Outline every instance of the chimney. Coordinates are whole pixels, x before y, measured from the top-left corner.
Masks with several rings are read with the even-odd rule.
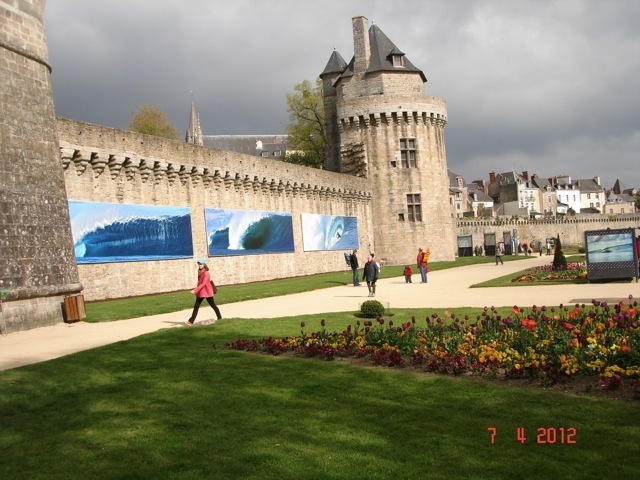
[[[595,177],[594,178],[594,182],[598,185],[600,185],[600,178],[601,177],[597,176]]]
[[[496,177],[496,176],[495,172],[490,172],[489,175],[489,183],[491,184],[495,183]]]
[[[362,77],[367,70],[370,56],[370,46],[368,28],[368,22],[367,18],[363,16],[353,17],[352,21],[354,48],[354,55],[355,59],[354,64],[354,74],[359,77]]]
[[[528,171],[524,171],[523,170],[522,175],[525,179],[525,180],[529,181],[529,173]]]

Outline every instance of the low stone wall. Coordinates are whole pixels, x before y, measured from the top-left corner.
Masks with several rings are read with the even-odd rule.
[[[221,285],[291,277],[346,269],[343,251],[303,251],[301,213],[354,216],[358,217],[359,241],[362,253],[373,248],[371,212],[371,193],[364,179],[282,162],[245,155],[58,118],[58,130],[68,199],[77,201],[190,207],[194,250],[194,259],[90,264],[80,264],[78,268],[86,300],[99,300],[189,289],[196,285],[196,259],[208,256],[204,208],[214,208],[292,213],[295,252],[283,254],[213,257],[208,260],[214,280]]]
[[[584,231],[607,229],[640,228],[640,214],[627,214],[609,217],[602,215],[582,215],[562,220],[517,220],[509,218],[501,218],[489,220],[479,219],[458,219],[457,224],[458,236],[472,235],[474,246],[484,244],[484,233],[496,233],[496,241],[502,241],[504,232],[512,232],[516,230],[521,243],[528,243],[540,241],[544,242],[548,238],[559,236],[563,245],[584,245]]]

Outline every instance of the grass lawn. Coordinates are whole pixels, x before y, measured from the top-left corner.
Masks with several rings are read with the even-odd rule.
[[[84,321],[89,322],[98,322],[119,320],[172,312],[192,308],[194,296],[188,291],[183,291],[157,295],[87,303],[86,307],[87,317]],[[343,271],[307,276],[244,284],[218,286],[225,293],[221,297],[220,305],[242,301],[303,292],[349,284],[352,282],[352,270],[348,269]],[[490,263],[494,261],[494,257],[474,257],[459,257],[453,262],[429,262],[430,271],[434,271],[480,263]],[[389,278],[402,276],[404,265],[400,266],[385,266],[381,269],[380,278]],[[509,261],[524,258],[524,256],[508,258],[504,260]]]
[[[35,365],[0,372],[0,479],[64,478],[189,479],[458,479],[556,478],[579,479],[628,478],[637,477],[640,448],[640,417],[636,403],[576,396],[537,388],[521,388],[466,378],[431,375],[405,369],[370,367],[344,361],[330,362],[286,356],[274,357],[219,348],[232,339],[299,334],[301,320],[313,328],[325,317],[328,330],[341,330],[355,318],[345,313],[276,319],[226,319],[210,326],[169,329]],[[555,429],[556,443],[537,444],[538,428]],[[561,443],[560,429],[576,428],[575,444]],[[526,443],[517,442],[518,428],[525,428]],[[409,320],[400,317],[416,312],[396,311],[397,322]],[[493,444],[490,428],[498,429]],[[434,312],[425,310],[419,319]],[[550,440],[548,433],[539,439]]]

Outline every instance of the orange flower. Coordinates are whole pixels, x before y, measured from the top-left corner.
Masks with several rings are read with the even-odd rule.
[[[630,347],[627,345],[623,345],[619,347],[622,352],[628,352],[630,351]]]
[[[531,331],[535,331],[537,327],[537,324],[535,320],[529,319],[522,319],[520,323],[523,326],[528,330]]]
[[[574,328],[574,327],[571,323],[567,322],[563,322],[563,326],[567,329],[570,330]]]

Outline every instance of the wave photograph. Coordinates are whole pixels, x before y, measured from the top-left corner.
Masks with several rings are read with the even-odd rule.
[[[78,264],[172,259],[193,257],[193,247],[190,212],[187,207],[167,207],[113,204],[69,201],[69,208],[76,260]]]
[[[301,214],[301,218],[303,239],[303,251],[351,250],[355,249],[359,247],[358,232],[357,217],[324,215],[318,214]]]
[[[246,255],[276,253],[292,253],[294,249],[293,226],[291,214],[287,213],[236,210],[216,209],[205,209],[205,215],[209,256]]]

